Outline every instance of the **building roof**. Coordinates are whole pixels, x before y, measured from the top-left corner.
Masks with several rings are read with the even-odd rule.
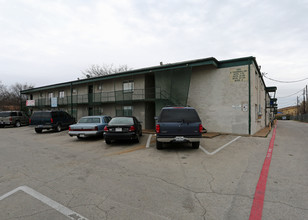
[[[71,81],[55,84],[44,86],[34,88],[21,91],[21,94],[28,94],[34,92],[64,87],[88,83],[117,78],[128,76],[151,73],[159,71],[191,67],[194,67],[207,65],[211,65],[217,68],[224,68],[228,67],[245,65],[253,63],[255,64],[258,70],[258,73],[262,76],[258,67],[255,57],[249,56],[251,57],[247,57],[218,61],[216,58],[212,57],[187,61],[179,62],[170,64],[166,64],[144,68],[131,70],[114,74],[102,76],[83,79]],[[263,78],[261,77],[264,84]]]

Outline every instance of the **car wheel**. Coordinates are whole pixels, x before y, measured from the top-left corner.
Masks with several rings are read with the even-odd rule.
[[[198,149],[200,144],[200,142],[192,142],[192,145],[193,149]]]
[[[136,137],[135,142],[138,143],[140,142],[139,137],[137,134]]]
[[[106,144],[111,144],[111,140],[107,139],[105,139]]]
[[[16,121],[15,123],[15,127],[20,127],[21,125],[20,121]]]
[[[42,129],[37,129],[36,127],[35,132],[38,133],[42,133]]]
[[[61,124],[58,124],[55,129],[56,132],[60,132],[61,130]]]
[[[156,148],[159,150],[163,149],[163,143],[156,140]]]

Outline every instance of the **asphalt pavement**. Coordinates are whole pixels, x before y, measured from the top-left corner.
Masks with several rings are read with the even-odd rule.
[[[155,150],[155,137],[147,134],[142,136],[140,143],[131,143],[119,142],[108,146],[101,137],[79,140],[68,136],[67,131],[36,134],[33,128],[27,127],[0,129],[0,220],[17,219],[152,219],[229,219],[240,220],[249,219],[256,188],[272,136],[272,132],[265,138],[223,135],[212,138],[204,138],[201,142],[201,148],[196,150],[187,144],[168,145],[164,150]],[[278,121],[275,142],[266,187],[262,219],[308,219],[308,144],[308,124],[291,121]]]

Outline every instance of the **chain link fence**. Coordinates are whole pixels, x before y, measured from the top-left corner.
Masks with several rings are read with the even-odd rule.
[[[292,120],[295,120],[304,122],[308,122],[308,114],[301,114],[303,115],[294,116],[290,116],[291,121]]]

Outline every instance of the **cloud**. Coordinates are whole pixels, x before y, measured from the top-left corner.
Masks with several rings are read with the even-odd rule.
[[[123,64],[136,68],[158,65],[160,61],[168,63],[207,57],[215,57],[220,60],[248,56],[255,56],[263,71],[268,73],[270,77],[283,80],[289,80],[303,78],[307,75],[307,67],[308,13],[308,0],[280,1],[250,0],[246,1],[236,0],[210,1],[196,0],[170,1],[112,0],[99,1],[95,0],[85,1],[18,0],[14,1],[0,0],[0,7],[0,50],[1,80],[5,83],[14,84],[16,79],[39,85],[66,81],[75,79],[81,75],[81,71],[93,64],[112,63],[116,65]],[[302,84],[284,86],[279,84],[277,95],[285,95],[299,90]],[[276,83],[266,81],[270,86]]]

